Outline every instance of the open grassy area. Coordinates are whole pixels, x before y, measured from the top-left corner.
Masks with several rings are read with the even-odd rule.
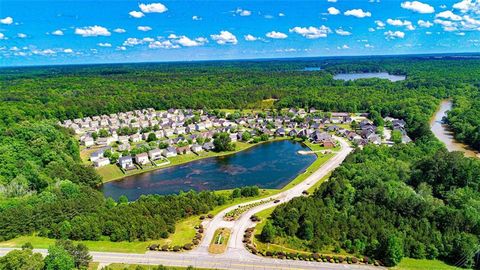
[[[394,267],[390,268],[392,270],[456,270],[463,269],[461,268],[455,267],[447,264],[441,261],[437,260],[418,259],[404,258],[400,263],[400,264]]]
[[[227,247],[228,241],[231,233],[230,229],[226,228],[220,228],[215,231],[215,232],[214,236],[208,250],[210,251],[208,252],[215,254],[219,254],[224,253]]]

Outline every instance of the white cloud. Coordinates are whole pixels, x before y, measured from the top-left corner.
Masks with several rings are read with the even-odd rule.
[[[51,33],[53,35],[60,36],[64,35],[64,34],[62,30],[56,30]]]
[[[127,31],[125,29],[121,28],[117,28],[113,30],[113,32],[120,33],[124,33]]]
[[[152,28],[148,26],[139,26],[138,25],[137,30],[146,32],[147,31],[153,30],[152,29]]]
[[[344,30],[339,28],[340,29],[337,29],[335,30],[336,34],[343,36],[347,36],[352,34],[351,32],[347,31]]]
[[[375,32],[375,29],[371,27],[367,29],[369,30],[367,31],[371,32]]]
[[[284,39],[288,37],[285,33],[275,31],[271,31],[271,32],[266,33],[266,37],[268,37],[274,39]]]
[[[447,10],[449,11],[444,11],[437,14],[436,13],[436,18],[449,19],[449,20],[458,21],[462,20],[462,17],[453,13],[454,12]]]
[[[467,0],[463,0],[459,2],[458,2],[453,5],[453,8],[456,9],[460,10],[462,13],[466,13],[470,11],[477,12],[475,13],[480,14],[480,2],[478,1]]]
[[[17,37],[22,38],[26,38],[27,36],[27,35],[23,33],[19,33],[18,32]]]
[[[286,14],[279,12],[281,13],[278,13],[279,18],[280,17],[284,17],[285,15]]]
[[[396,26],[407,26],[413,24],[409,21],[407,20],[401,21],[403,20],[394,19],[390,19],[390,18],[386,21],[389,25]]]
[[[377,29],[384,29],[384,28],[386,25],[383,21],[377,20],[375,22],[376,26],[377,24]]]
[[[349,49],[351,48],[347,45],[345,44],[342,46],[337,46],[337,49]]]
[[[211,38],[219,44],[223,45],[226,44],[237,44],[238,42],[238,41],[235,35],[234,35],[228,31],[220,31],[220,34],[213,34],[212,33]]]
[[[418,20],[418,22],[417,22],[420,27],[427,28],[431,28],[429,27],[433,26],[433,23],[429,22],[431,21]]]
[[[248,34],[244,36],[244,39],[247,41],[254,41],[258,40],[258,38],[250,34]]]
[[[125,51],[127,48],[124,46],[119,46],[115,49],[121,51]]]
[[[19,51],[20,49],[18,47],[14,46],[10,48],[10,51]]]
[[[332,30],[328,27],[323,25],[319,27],[309,26],[311,27],[298,27],[298,26],[291,29],[288,31],[293,32],[299,34],[309,39],[323,38],[327,36],[331,31]]]
[[[139,9],[140,8],[142,12],[147,13],[162,13],[167,11],[168,9],[166,6],[160,3],[143,4],[143,3],[139,5]]]
[[[73,50],[69,48],[65,49],[62,51],[65,53],[73,53]]]
[[[41,50],[36,49],[32,50],[32,53],[36,55],[42,55],[44,56],[53,55],[57,53],[51,49],[47,49]]]
[[[374,48],[374,46],[370,44],[365,44],[364,47],[367,48]]]
[[[253,13],[249,10],[245,10],[240,8],[236,8],[238,9],[234,12],[237,14],[241,16],[249,16]]]
[[[3,24],[9,25],[13,23],[13,18],[11,17],[6,17],[2,19],[0,19],[0,23]]]
[[[193,17],[192,15],[192,20],[197,21],[201,20],[203,19],[199,16],[195,15]]]
[[[334,7],[329,7],[328,9],[328,13],[331,15],[336,15],[340,14],[340,10],[339,10]]]
[[[105,27],[94,25],[96,26],[91,26],[80,28],[76,28],[75,30],[75,34],[80,35],[84,37],[101,36],[110,36],[111,34]]]
[[[327,0],[327,2],[334,3],[338,2],[336,1],[338,0]]]
[[[135,18],[141,18],[145,16],[144,13],[143,13],[139,11],[131,11],[130,10],[129,15]]]
[[[433,13],[435,12],[435,8],[429,5],[418,1],[414,1],[410,2],[411,1],[407,1],[402,3],[401,2],[401,7],[412,11],[424,14]]]
[[[166,40],[164,41],[156,41],[149,43],[148,47],[152,49],[162,48],[165,49],[175,49],[180,48],[180,46],[176,44],[173,44],[170,40]]]
[[[392,39],[401,38],[403,39],[405,37],[405,33],[400,31],[386,31],[388,32],[384,32],[384,34],[387,40],[388,39]]]
[[[133,46],[143,44],[144,42],[143,40],[136,38],[128,38],[123,42],[123,46]]]
[[[367,11],[363,11],[362,9],[354,9],[344,12],[345,17],[346,16],[353,16],[359,18],[371,17],[371,13]]]
[[[98,43],[97,45],[101,47],[111,47],[113,46],[109,43]]]
[[[0,40],[6,39],[5,35],[2,33],[0,33]]]
[[[191,39],[186,36],[181,36],[177,41],[176,39],[176,43],[180,44],[181,46],[188,47],[194,47],[203,45],[203,44],[208,41],[204,38],[198,38],[194,40]]]
[[[444,31],[451,32],[456,31],[458,30],[458,26],[457,23],[450,21],[438,19],[436,19],[435,18],[434,23],[441,25]]]

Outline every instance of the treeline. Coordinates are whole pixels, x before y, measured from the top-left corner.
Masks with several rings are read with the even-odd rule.
[[[357,150],[334,172],[329,180],[320,186],[312,196],[298,198],[277,207],[273,213],[268,225],[261,234],[264,241],[274,242],[289,238],[293,242],[301,241],[304,247],[313,252],[320,252],[332,248],[338,251],[342,249],[353,254],[364,255],[381,260],[388,266],[398,264],[403,257],[435,259],[439,258],[463,267],[480,267],[478,257],[479,253],[480,219],[480,161],[466,158],[459,152],[449,153],[436,141],[419,139],[416,143],[386,147],[368,146],[361,150]]]
[[[447,113],[446,121],[453,131],[456,139],[469,145],[478,151],[480,151],[480,95],[478,92],[468,97],[458,96],[454,99],[454,106],[452,110]]]
[[[175,232],[175,223],[181,219],[194,215],[205,214],[216,206],[224,204],[228,200],[228,196],[219,196],[211,192],[203,192],[197,193],[193,191],[176,195],[163,196],[157,195],[144,196],[133,202],[129,202],[122,199],[118,203],[110,198],[106,199],[99,191],[64,180],[50,187],[37,196],[31,196],[10,200],[0,207],[0,240],[6,240],[21,235],[31,234],[37,232],[42,236],[60,239],[85,240],[100,240],[103,236],[112,241],[129,241],[167,238],[170,234]]]

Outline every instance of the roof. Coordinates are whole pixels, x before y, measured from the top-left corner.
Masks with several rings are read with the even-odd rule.
[[[132,161],[132,157],[130,156],[123,156],[125,157],[120,157],[118,160],[119,163],[121,163],[129,161],[131,162]]]

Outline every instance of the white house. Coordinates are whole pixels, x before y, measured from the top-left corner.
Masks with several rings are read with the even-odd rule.
[[[159,149],[151,149],[153,150],[148,151],[148,155],[151,160],[155,160],[160,159],[162,155],[162,151]]]
[[[102,167],[110,164],[110,160],[107,158],[98,158],[100,159],[96,159],[93,163],[94,167]]]
[[[201,145],[197,144],[193,144],[191,147],[191,151],[198,154],[198,153],[203,151],[203,149]]]
[[[166,157],[172,157],[177,155],[177,152],[175,147],[169,146],[171,147],[168,147],[162,151],[162,155]]]
[[[91,147],[90,146],[94,145],[94,139],[91,137],[87,137],[83,140],[83,144],[87,147]]]
[[[148,154],[146,153],[140,153],[135,156],[135,161],[137,164],[144,165],[148,163],[149,163],[149,161]]]
[[[134,167],[132,158],[130,157],[132,156],[123,156],[125,157],[120,157],[118,161],[119,165],[124,169],[128,169]]]

